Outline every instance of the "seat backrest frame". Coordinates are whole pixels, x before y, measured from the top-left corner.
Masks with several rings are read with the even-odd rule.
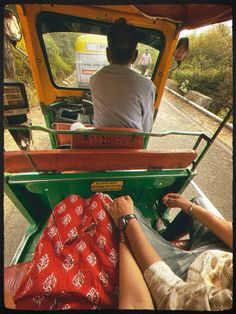
[[[120,150],[114,149],[71,149],[53,149],[51,150],[32,150],[27,152],[25,151],[10,151],[4,152],[4,168],[5,172],[13,173],[32,172],[50,172],[81,171],[88,171],[93,172],[97,171],[120,170],[145,169],[176,169],[189,167],[197,155],[196,151],[187,149],[179,150],[162,150],[156,151],[141,149],[124,149]]]
[[[56,134],[56,138],[58,147],[66,145],[70,146],[73,149],[86,149],[91,148],[100,149],[140,149],[144,147],[144,136],[141,135],[137,136],[126,134],[122,134],[123,131],[131,133],[139,132],[139,129],[127,128],[105,127],[96,128],[94,127],[86,128],[85,129],[92,131],[91,134],[85,134],[81,133],[73,134]],[[52,125],[53,129],[58,130],[70,130],[71,124],[65,123],[53,123]],[[106,131],[110,134],[97,134],[93,131]]]

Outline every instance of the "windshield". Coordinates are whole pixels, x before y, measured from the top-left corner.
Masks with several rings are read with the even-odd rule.
[[[41,43],[52,82],[55,86],[67,88],[89,88],[89,78],[100,69],[108,64],[106,56],[107,39],[106,34],[110,23],[103,22],[47,12],[48,13],[41,13],[37,21],[40,38]],[[164,44],[163,34],[160,31],[147,29],[138,28],[139,36],[140,39],[137,47],[138,51],[138,56],[134,64],[132,65],[132,69],[151,79],[158,64]]]

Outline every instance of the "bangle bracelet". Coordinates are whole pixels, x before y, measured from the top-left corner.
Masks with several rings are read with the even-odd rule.
[[[121,231],[119,235],[119,238],[120,242],[125,243],[123,244],[128,244],[127,238],[123,231]]]
[[[190,215],[192,211],[195,204],[192,202],[190,207],[189,207],[188,211],[187,211],[189,215]]]

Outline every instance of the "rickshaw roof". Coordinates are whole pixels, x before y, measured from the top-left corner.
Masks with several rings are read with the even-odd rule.
[[[170,21],[181,24],[180,29],[192,29],[201,27],[212,24],[219,23],[232,19],[232,9],[230,5],[224,4],[197,4],[192,3],[188,4],[139,4],[132,6],[142,14],[151,19],[162,19]],[[130,11],[130,6],[120,6],[121,12]]]

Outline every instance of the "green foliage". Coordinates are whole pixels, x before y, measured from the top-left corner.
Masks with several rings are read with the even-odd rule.
[[[24,83],[26,87],[27,94],[30,107],[35,107],[38,103],[38,99],[35,87],[34,81],[27,57],[23,55],[19,52],[14,49],[13,50],[13,51],[15,59],[16,75],[16,79]],[[18,48],[26,54],[27,54],[24,38],[22,37],[21,41],[17,43],[17,48]]]
[[[189,90],[195,90],[213,98],[213,104],[210,109],[213,112],[220,115],[223,112],[228,110],[228,108],[232,106],[232,34],[230,28],[223,24],[219,24],[214,26],[209,30],[198,35],[194,34],[189,37],[190,43],[190,52],[188,57],[179,68],[171,73],[171,78],[177,81],[180,86],[187,81],[189,81],[188,85],[183,87],[185,93]]]
[[[189,90],[189,80],[187,79],[184,81],[183,81],[179,88],[182,92],[183,94],[187,94]]]
[[[48,58],[54,81],[59,84],[67,77],[72,74],[75,70],[75,50],[74,46],[76,38],[77,38],[78,34],[69,33],[63,34],[65,33],[50,33],[52,34],[47,34],[43,36],[45,43]]]
[[[32,82],[32,75],[28,61],[28,58],[19,52],[14,49],[13,50],[13,51],[15,59],[16,69],[16,73],[17,79],[26,83],[29,84]],[[17,43],[17,48],[18,48],[26,54],[28,54],[27,53],[24,40],[23,37],[20,42]]]

